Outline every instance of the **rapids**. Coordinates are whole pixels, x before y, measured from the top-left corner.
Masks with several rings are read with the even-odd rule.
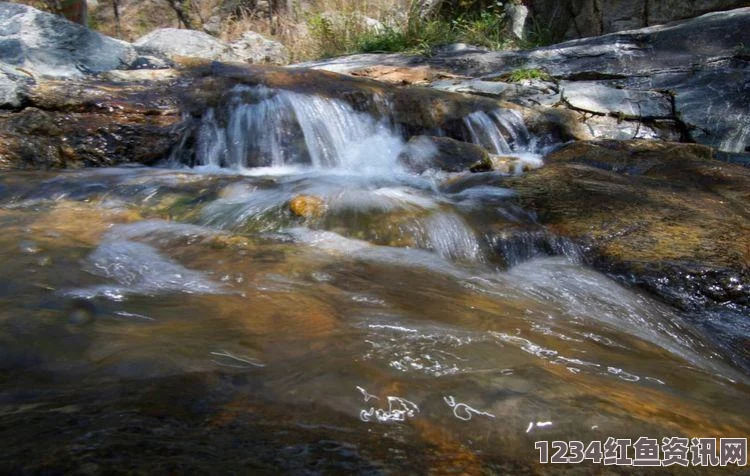
[[[708,337],[694,318],[584,266],[574,245],[545,234],[528,214],[507,203],[513,191],[479,184],[454,190],[455,175],[434,171],[415,176],[400,166],[406,135],[385,116],[373,117],[335,100],[285,91],[241,87],[223,104],[207,110],[161,167],[128,167],[55,172],[14,172],[0,176],[0,301],[0,385],[5,457],[53,453],[63,468],[76,468],[95,457],[117,464],[113,452],[143,460],[144,470],[153,455],[168,454],[158,468],[238,469],[242,468],[326,471],[530,471],[537,457],[533,441],[682,436],[744,437],[750,428],[748,378],[727,349]],[[465,117],[467,138],[496,154],[512,155],[538,167],[542,153],[516,113],[500,110]],[[315,197],[322,204],[318,213],[299,218],[289,211],[289,201],[297,197]],[[503,228],[528,230],[508,241]],[[735,337],[748,334],[741,328],[726,330]],[[66,429],[59,435],[49,435],[50,426]]]

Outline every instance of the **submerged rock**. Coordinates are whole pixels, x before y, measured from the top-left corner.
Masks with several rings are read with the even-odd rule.
[[[309,195],[300,195],[293,198],[289,203],[289,209],[296,216],[304,218],[316,218],[322,216],[325,211],[326,205],[324,200],[318,197]]]
[[[470,167],[470,171],[475,173],[493,171],[499,172],[505,174],[512,174],[521,171],[527,170],[530,168],[524,166],[517,157],[505,156],[491,154],[484,160],[478,161]]]
[[[96,318],[97,311],[96,310],[96,306],[89,300],[80,298],[76,298],[71,302],[68,314],[68,323],[76,326],[80,326],[92,323]]]
[[[592,141],[569,144],[548,155],[545,166],[524,176],[506,179],[502,185],[514,188],[520,206],[538,215],[538,219],[557,235],[569,238],[582,246],[585,255],[595,266],[643,287],[671,303],[687,309],[726,305],[750,309],[750,169],[713,160],[712,150],[704,146],[644,141]]]
[[[411,138],[406,147],[399,157],[399,162],[411,171],[418,173],[433,169],[449,172],[461,172],[467,170],[476,163],[489,161],[489,153],[481,146],[444,137],[422,136],[416,136]]]

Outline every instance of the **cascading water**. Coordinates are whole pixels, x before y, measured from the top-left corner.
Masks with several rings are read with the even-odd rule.
[[[252,87],[238,86],[231,92],[229,101],[223,110],[208,109],[201,119],[196,138],[194,165],[241,169],[251,167],[277,167],[299,165],[308,165],[314,168],[336,168],[359,171],[393,169],[404,141],[389,122],[355,110],[342,101],[282,90],[273,90],[262,86]]]
[[[360,171],[375,170],[395,172],[398,168],[398,157],[405,145],[405,138],[399,129],[387,116],[379,118],[367,113],[356,111],[348,104],[340,100],[259,86],[254,87],[238,86],[230,92],[228,102],[221,108],[210,108],[203,114],[195,136],[195,146],[190,150],[179,149],[177,160],[195,165],[241,169],[255,167],[274,167],[306,165],[316,168],[334,168]],[[493,154],[516,155],[524,161],[534,150],[534,142],[518,112],[510,109],[498,109],[490,112],[478,111],[467,116],[463,122],[471,142],[480,145]],[[194,153],[189,160],[185,159],[186,152]],[[538,157],[529,161],[538,163]]]
[[[516,111],[508,109],[498,109],[488,113],[481,111],[473,112],[464,119],[464,123],[470,135],[471,141],[476,144],[480,145],[492,153],[497,154],[510,154],[516,152],[528,152],[531,145],[531,137],[520,114]]]
[[[179,151],[178,158],[192,154],[189,163],[194,166],[213,168],[222,167],[249,173],[258,168],[282,171],[291,166],[329,174],[328,183],[316,183],[305,190],[295,189],[325,199],[333,216],[341,216],[349,228],[366,227],[366,218],[376,212],[389,213],[396,209],[410,210],[416,215],[412,223],[396,225],[404,243],[433,250],[441,256],[462,261],[484,261],[483,251],[476,234],[460,215],[440,209],[431,194],[424,191],[433,188],[430,180],[408,175],[397,159],[407,146],[403,132],[388,117],[386,106],[382,118],[356,111],[348,104],[340,100],[259,86],[236,86],[223,106],[208,109],[202,116],[196,129],[193,149]],[[532,142],[521,115],[511,110],[498,109],[489,113],[477,112],[465,117],[464,124],[472,141],[494,153],[523,155]],[[228,198],[210,207],[202,222],[231,229],[253,222],[267,231],[274,228],[268,220],[292,195],[255,190],[241,197]],[[377,181],[348,179],[346,184],[332,182],[331,175],[352,174],[377,177]],[[422,147],[418,141],[410,143],[429,161],[434,149],[428,141]],[[392,193],[405,188],[417,186],[416,193]],[[330,224],[329,228],[341,229],[341,222]],[[430,211],[426,216],[422,216],[414,211]]]

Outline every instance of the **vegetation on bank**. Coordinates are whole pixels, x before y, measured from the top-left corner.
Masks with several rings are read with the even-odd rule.
[[[307,21],[312,37],[320,56],[335,56],[344,54],[378,52],[403,52],[426,53],[436,46],[459,42],[495,49],[504,49],[517,45],[508,29],[502,2],[496,2],[486,9],[479,11],[466,10],[452,17],[438,14],[422,17],[417,10],[417,2],[413,2],[408,12],[399,23],[398,18],[384,18],[379,27],[359,27],[356,14],[342,22],[331,21],[326,15],[317,14],[309,15]]]
[[[506,11],[506,3],[521,3],[521,0],[463,0],[453,1],[419,0],[367,0],[361,1],[339,0],[118,0],[90,2],[88,25],[104,34],[132,41],[156,28],[171,27],[185,27],[205,31],[225,41],[234,41],[247,31],[255,31],[284,44],[290,50],[292,62],[350,54],[372,52],[404,52],[426,54],[437,46],[460,42],[495,50],[530,47],[551,41],[542,29],[531,27],[528,37],[523,42],[513,35]],[[52,10],[63,0],[12,0],[30,4],[38,8]]]

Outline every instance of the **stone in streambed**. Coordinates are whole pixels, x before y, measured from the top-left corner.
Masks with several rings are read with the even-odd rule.
[[[318,197],[310,195],[300,195],[293,198],[289,203],[289,209],[296,216],[304,218],[314,218],[322,216],[325,211],[326,206],[324,200]]]
[[[68,322],[73,325],[80,326],[92,323],[96,317],[96,308],[91,301],[84,299],[77,298],[71,303],[68,315]]]
[[[474,173],[493,171],[499,172],[507,175],[515,173],[518,171],[525,171],[529,169],[523,165],[517,157],[507,156],[502,156],[491,154],[489,154],[486,160],[480,161],[474,164],[470,167],[470,171]]]
[[[481,146],[444,137],[424,136],[416,136],[411,138],[404,150],[398,158],[399,162],[412,172],[421,173],[431,169],[449,172],[461,172],[467,170],[474,164],[489,161],[489,153]]]

